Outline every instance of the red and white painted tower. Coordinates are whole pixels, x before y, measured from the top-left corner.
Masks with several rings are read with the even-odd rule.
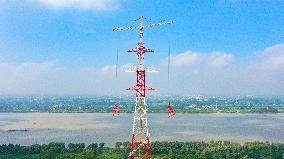
[[[126,51],[128,52],[132,52],[136,53],[137,57],[137,65],[134,71],[132,72],[136,72],[136,85],[127,89],[128,90],[136,90],[136,96],[135,107],[133,115],[133,121],[132,119],[133,124],[129,158],[132,159],[151,159],[151,151],[150,146],[151,148],[150,135],[148,129],[147,111],[146,96],[146,90],[154,90],[154,89],[146,86],[146,72],[152,72],[144,66],[144,56],[146,52],[154,52],[154,51],[145,47],[143,41],[143,29],[145,28],[167,24],[172,24],[172,22],[162,22],[155,24],[143,25],[143,16],[139,17],[140,26],[131,26],[124,28],[116,28],[112,30],[120,30],[139,29],[140,33],[140,40],[137,44],[136,48]]]

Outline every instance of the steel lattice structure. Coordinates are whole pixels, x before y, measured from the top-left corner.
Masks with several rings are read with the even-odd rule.
[[[146,86],[146,72],[155,72],[155,71],[148,69],[144,66],[144,54],[147,52],[154,52],[154,51],[145,47],[143,41],[143,29],[145,28],[167,24],[172,24],[172,22],[162,22],[155,24],[143,25],[143,16],[139,17],[140,26],[131,26],[124,28],[114,28],[113,31],[120,30],[139,29],[140,33],[140,40],[137,44],[136,48],[128,50],[127,52],[132,52],[136,53],[137,57],[137,67],[131,72],[136,72],[136,85],[127,89],[128,90],[136,90],[136,96],[135,107],[133,115],[133,121],[132,134],[130,148],[129,159],[151,159],[151,151],[150,146],[151,148],[150,135],[148,129],[147,111],[146,96],[146,90],[156,90]],[[132,71],[127,71],[130,72]]]

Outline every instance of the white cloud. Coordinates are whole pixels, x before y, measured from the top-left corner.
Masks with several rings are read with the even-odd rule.
[[[209,56],[208,62],[209,66],[217,68],[223,68],[231,64],[233,61],[234,56],[231,54],[224,53],[218,52],[212,52]]]
[[[195,63],[199,60],[200,60],[201,56],[201,55],[197,53],[193,53],[192,51],[187,51],[184,53],[178,54],[172,57],[172,62],[174,66],[180,67],[189,65]]]
[[[60,67],[56,67],[55,62],[33,63],[29,62],[25,62],[25,63],[18,64],[6,63],[0,63],[0,76],[4,78],[0,78],[0,87],[1,91],[0,94],[12,93],[32,93],[30,92],[38,93],[43,90],[48,89],[48,86],[46,89],[45,87],[47,83],[53,82],[53,80],[59,68]]]
[[[170,78],[170,90],[171,94],[183,94],[194,95],[198,94],[225,95],[284,95],[283,44],[266,48],[259,52],[253,57],[246,61],[242,61],[237,57],[232,54],[221,52],[199,53],[191,51],[172,55],[172,62]],[[135,93],[124,90],[135,84],[135,73],[125,73],[125,70],[134,66],[129,64],[122,65],[118,67],[118,77],[115,76],[115,65],[108,65],[97,68],[93,67],[77,68],[66,67],[61,65],[54,61],[48,61],[40,63],[27,62],[18,64],[0,62],[0,94],[81,94],[98,94],[102,95],[109,94],[118,94]],[[167,76],[167,66],[165,60],[156,66],[160,73],[147,74],[147,85],[157,89],[156,93],[168,93]]]
[[[224,53],[220,52],[202,53],[193,52],[189,50],[184,53],[177,54],[172,56],[172,62],[173,66],[177,67],[181,67],[194,66],[203,67],[206,65],[209,67],[218,68],[222,68],[232,63],[233,59],[234,58],[232,54]]]
[[[127,87],[132,85],[130,76],[123,72],[122,66],[118,68],[119,75],[116,80],[115,73],[115,66],[106,66],[99,68],[95,68],[91,67],[87,68],[67,68],[53,61],[39,63],[27,62],[18,64],[12,63],[0,63],[0,95],[11,94],[60,94],[117,94],[115,93],[121,94]],[[118,86],[118,81],[120,83]]]
[[[261,52],[262,55],[272,56],[270,55],[277,56],[284,56],[284,44],[276,44],[278,45],[271,46],[266,48],[262,51]]]
[[[263,68],[275,70],[276,69],[284,69],[284,56],[281,56],[277,57],[269,57],[268,59],[263,62],[262,66]]]
[[[72,8],[87,10],[112,10],[117,8],[118,6],[117,1],[115,0],[36,0],[40,3],[49,7],[57,9]]]
[[[101,68],[100,69],[101,72],[106,74],[109,73],[114,73],[114,72],[116,68],[116,66],[114,65],[108,65],[104,66]]]
[[[279,44],[269,47],[265,48],[262,52],[259,53],[259,55],[261,59],[261,66],[262,68],[271,70],[284,69],[284,44]]]
[[[191,51],[187,51],[184,53],[173,55],[172,60],[173,65],[171,65],[170,85],[172,94],[188,94],[193,95],[200,94],[223,95],[284,95],[284,56],[283,49],[284,43],[266,48],[260,51],[251,58],[244,61],[240,58],[230,53],[220,52],[200,53]],[[162,92],[168,92],[167,83],[167,68],[165,62],[161,65],[159,74],[154,76],[152,80],[154,86]]]

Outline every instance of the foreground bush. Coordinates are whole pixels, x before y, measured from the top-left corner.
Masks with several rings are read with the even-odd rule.
[[[152,142],[151,151],[152,149],[152,159],[242,159],[284,159],[284,144],[280,144],[264,142],[248,142],[244,144],[241,144],[228,141],[213,141],[209,142]],[[39,145],[37,144],[29,146],[13,145],[14,144],[4,145],[0,145],[0,158],[3,159],[123,159],[128,158],[129,148],[129,142],[117,142],[114,148],[104,147],[104,143],[96,143],[86,146],[82,143],[75,144],[71,143],[66,146],[64,143],[57,143],[53,142],[46,145]]]

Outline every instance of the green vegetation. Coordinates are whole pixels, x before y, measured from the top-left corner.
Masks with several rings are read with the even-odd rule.
[[[227,141],[212,141],[208,143],[204,142],[152,142],[151,151],[152,149],[152,159],[242,159],[284,159],[284,144],[280,144],[264,142],[248,142],[244,144],[240,144]],[[66,147],[64,143],[56,143],[52,142],[47,145],[37,145],[25,146],[8,144],[10,145],[0,145],[0,158],[3,159],[70,159],[126,159],[129,152],[129,142],[117,142],[114,148],[104,147],[104,143],[97,144],[97,142],[86,147],[84,143],[74,144],[71,143]]]

